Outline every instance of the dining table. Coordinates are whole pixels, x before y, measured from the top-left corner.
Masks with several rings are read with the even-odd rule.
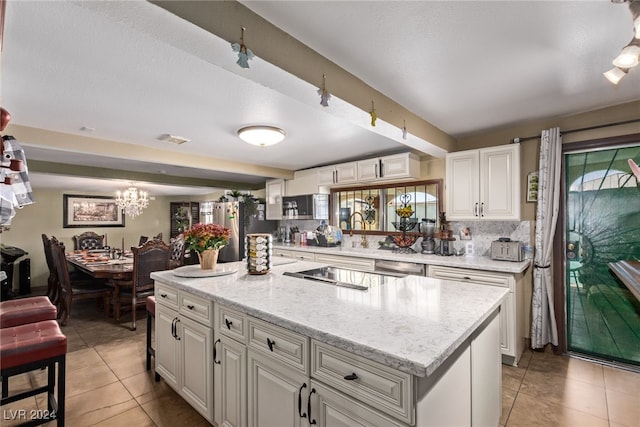
[[[108,250],[95,250],[75,251],[66,254],[67,262],[77,270],[97,279],[105,279],[114,289],[113,296],[114,300],[119,297],[122,288],[128,287],[132,286],[134,264],[133,261],[133,256],[131,252],[125,251],[123,255],[117,256],[113,260]],[[120,321],[114,317],[114,322]],[[136,329],[133,326],[132,330]]]

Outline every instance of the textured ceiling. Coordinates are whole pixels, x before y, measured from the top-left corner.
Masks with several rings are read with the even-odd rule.
[[[318,106],[317,88],[256,57],[247,71],[237,67],[229,43],[147,2],[7,2],[2,68],[2,105],[12,113],[12,124],[96,138],[96,146],[106,140],[186,155],[240,163],[234,170],[183,167],[122,154],[96,157],[97,147],[87,144],[75,152],[52,152],[45,141],[23,141],[29,158],[127,170],[249,183],[260,182],[271,175],[255,173],[242,164],[292,170],[407,149],[400,137],[368,126],[368,113],[334,100],[331,109]],[[616,87],[605,80],[601,73],[611,68],[611,60],[632,37],[631,18],[626,6],[603,1],[434,2],[428,1],[361,2],[267,1],[241,3],[431,124],[456,137],[529,120],[576,113],[640,99],[640,73],[634,70]],[[259,123],[281,126],[288,132],[284,142],[266,150],[241,143],[234,134],[239,127]],[[156,139],[166,133],[188,137],[192,142],[177,146]],[[443,155],[441,150],[415,138],[423,153]],[[96,129],[89,134],[81,130],[82,126]]]

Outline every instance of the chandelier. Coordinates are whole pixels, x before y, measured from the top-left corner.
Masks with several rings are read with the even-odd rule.
[[[148,195],[147,192],[141,191],[139,193],[136,187],[130,187],[123,192],[117,191],[115,200],[118,208],[122,210],[126,216],[135,217],[141,214],[143,209],[147,207],[149,203]]]

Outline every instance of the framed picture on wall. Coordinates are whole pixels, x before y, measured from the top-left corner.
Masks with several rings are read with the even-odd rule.
[[[538,171],[528,173],[527,182],[527,202],[537,202],[538,198],[538,182],[539,176]]]
[[[63,194],[63,228],[94,227],[124,227],[125,223],[124,216],[121,209],[119,209],[116,203],[115,198],[107,196],[97,196],[71,195]]]

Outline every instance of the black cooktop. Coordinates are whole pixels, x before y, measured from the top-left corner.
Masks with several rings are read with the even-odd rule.
[[[344,287],[361,290],[366,290],[374,286],[386,284],[391,282],[402,276],[358,271],[335,267],[327,266],[299,272],[285,272],[284,275],[306,279],[312,281],[317,281]]]

